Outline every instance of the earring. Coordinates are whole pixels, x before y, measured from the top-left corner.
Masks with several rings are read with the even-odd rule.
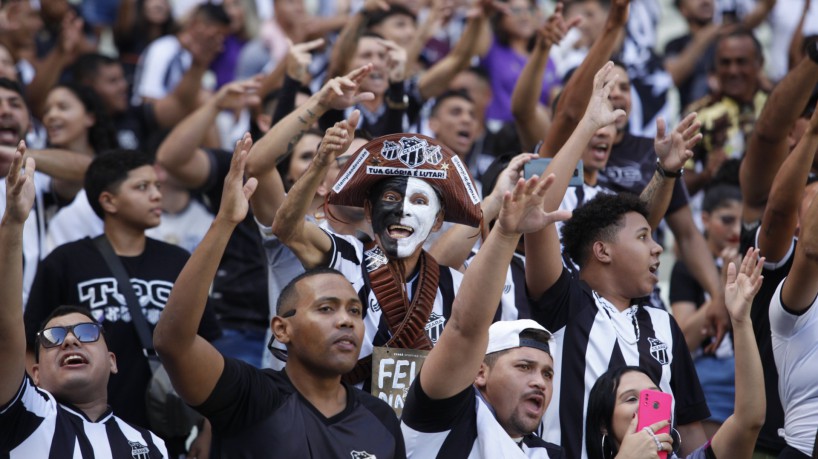
[[[678,454],[681,448],[682,440],[680,433],[676,428],[672,428],[671,431],[671,436],[673,440],[673,450],[674,454]]]
[[[607,459],[609,456],[606,452],[606,448],[605,447],[607,438],[607,434],[603,434],[601,441],[601,451],[603,459]],[[613,455],[611,449],[609,448],[610,455],[612,457]]]

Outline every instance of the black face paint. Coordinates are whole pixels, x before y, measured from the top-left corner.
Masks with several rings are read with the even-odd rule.
[[[405,195],[407,184],[407,177],[394,177],[380,181],[371,188],[368,196],[371,206],[371,215],[373,231],[377,238],[382,250],[390,257],[395,258],[398,256],[397,251],[397,241],[389,235],[388,229],[390,225],[395,225],[399,224],[403,213],[403,202]],[[387,191],[393,191],[400,196],[400,200],[394,201],[384,201],[382,198]]]

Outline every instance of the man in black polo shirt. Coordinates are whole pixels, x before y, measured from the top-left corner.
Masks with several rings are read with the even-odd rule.
[[[236,360],[224,357],[213,347],[196,335],[196,323],[203,312],[209,286],[203,279],[212,279],[231,234],[247,213],[249,196],[255,191],[257,180],[253,177],[243,186],[242,179],[251,143],[248,134],[237,144],[225,182],[222,205],[211,228],[181,273],[154,335],[154,344],[179,394],[212,422],[217,452],[230,457],[354,457],[401,458],[406,456],[397,418],[385,403],[341,381],[341,377],[356,365],[364,333],[363,306],[355,291],[341,274],[333,270],[311,271],[297,277],[282,290],[271,326],[276,338],[288,348],[288,363],[284,371],[259,370]]]

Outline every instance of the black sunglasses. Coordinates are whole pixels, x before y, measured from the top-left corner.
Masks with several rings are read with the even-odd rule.
[[[102,332],[102,326],[97,323],[81,323],[68,326],[57,326],[44,329],[37,333],[37,337],[41,344],[45,348],[50,348],[62,345],[69,332],[73,333],[77,340],[83,343],[89,343],[98,341]]]

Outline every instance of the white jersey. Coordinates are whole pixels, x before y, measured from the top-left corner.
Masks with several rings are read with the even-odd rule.
[[[71,406],[58,403],[50,393],[35,386],[30,377],[26,374],[17,394],[6,406],[0,407],[0,456],[15,459],[48,458],[125,458],[144,459],[167,458],[168,454],[163,440],[148,430],[130,425],[114,415],[110,408],[97,421],[92,421],[81,411]]]
[[[794,314],[786,310],[781,299],[781,293],[786,277],[779,285],[770,303],[769,314],[773,352],[779,377],[778,390],[784,413],[784,437],[788,445],[798,450],[807,456],[811,456],[818,426],[818,388],[815,370],[818,360],[818,309],[815,305],[818,299],[813,300],[813,304],[801,314]]]

